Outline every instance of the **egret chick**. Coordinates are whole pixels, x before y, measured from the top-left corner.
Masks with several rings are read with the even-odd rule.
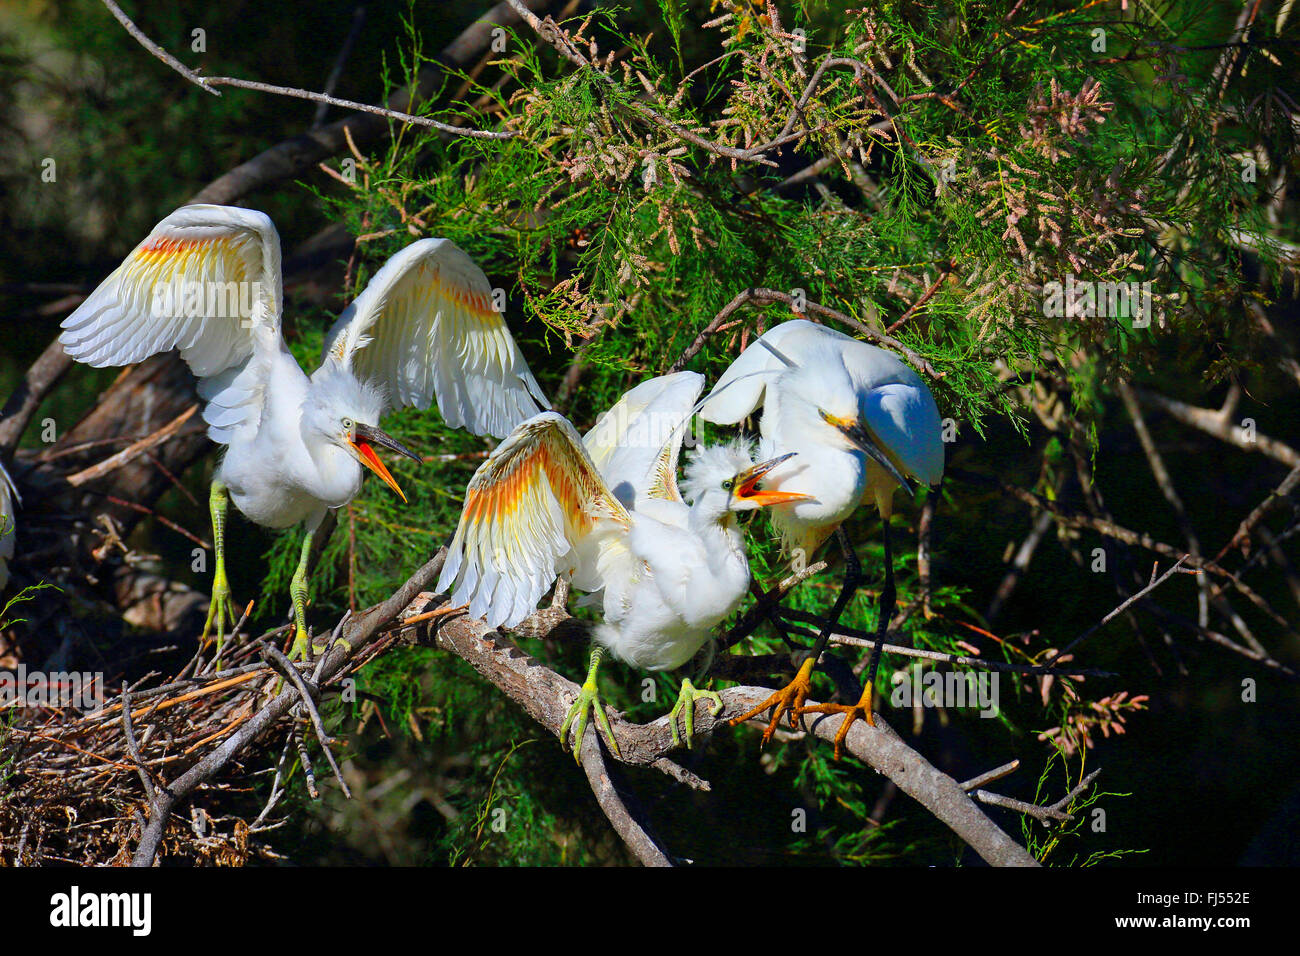
[[[801,499],[803,495],[766,489],[765,476],[790,456],[755,464],[745,441],[696,451],[687,467],[683,497],[675,477],[684,431],[704,382],[697,373],[683,372],[646,381],[632,390],[583,438],[558,413],[542,413],[521,424],[478,470],[467,489],[464,508],[437,587],[491,626],[513,626],[529,615],[546,589],[562,574],[603,607],[603,621],[595,627],[588,676],[560,731],[563,746],[576,719],[573,753],[577,760],[591,710],[616,754],[618,747],[597,692],[596,674],[605,650],[636,667],[653,671],[679,668],[692,658],[746,594],[751,574],[737,518],[740,513]],[[670,715],[674,741],[679,741],[677,718],[681,713],[689,747],[696,699],[711,699],[715,715],[723,705],[717,694],[696,689],[688,678]],[[666,443],[657,438],[665,424],[670,434]]]
[[[305,614],[308,563],[312,538],[328,511],[346,505],[358,493],[365,468],[406,499],[374,449],[381,446],[420,462],[418,456],[377,427],[381,415],[392,408],[438,406],[447,425],[500,437],[547,403],[494,303],[488,279],[463,251],[446,239],[420,239],[390,258],[327,333],[320,366],[309,378],[291,354],[281,336],[281,254],[278,234],[266,214],[236,207],[191,204],[172,212],[64,322],[60,341],[73,359],[98,367],[130,364],[175,347],[197,377],[210,438],[227,447],[212,481],[210,501],[216,555],[213,594],[202,638],[216,625],[218,654],[227,624],[236,622],[225,569],[224,528],[228,500],[255,523],[278,530],[305,522],[307,532],[291,587],[295,624],[294,657],[308,655]]]

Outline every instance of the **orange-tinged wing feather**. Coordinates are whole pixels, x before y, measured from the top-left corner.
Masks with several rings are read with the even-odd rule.
[[[460,521],[439,582],[439,590],[451,592],[453,604],[468,604],[471,615],[484,618],[491,626],[516,624],[529,614],[564,566],[584,562],[599,549],[603,537],[624,532],[630,525],[630,517],[605,484],[571,424],[557,413],[543,412],[521,423],[480,467],[468,486]]]

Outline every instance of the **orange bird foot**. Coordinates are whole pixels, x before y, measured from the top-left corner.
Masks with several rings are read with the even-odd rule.
[[[809,713],[832,714],[840,714],[844,715],[834,739],[834,760],[841,760],[844,742],[854,721],[861,719],[871,726],[875,726],[873,710],[873,688],[869,683],[865,688],[858,703],[854,705],[834,704],[819,704],[809,707],[796,707],[796,713],[792,713],[792,719]]]
[[[797,729],[797,715],[805,701],[811,693],[810,677],[816,661],[811,657],[803,663],[792,681],[749,712],[728,720],[731,726],[745,722],[772,708],[772,719],[762,735],[762,747],[767,745],[779,724],[782,716],[788,713],[791,728]]]

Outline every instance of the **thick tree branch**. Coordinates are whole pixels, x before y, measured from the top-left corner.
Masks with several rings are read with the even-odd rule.
[[[1033,857],[983,814],[955,780],[935,768],[877,717],[877,727],[855,722],[846,741],[846,750],[888,777],[942,821],[992,865],[1037,866]],[[530,716],[558,738],[566,711],[578,695],[580,687],[523,653],[509,637],[487,627],[482,621],[453,615],[426,624],[423,638],[457,655],[521,706]],[[625,764],[650,767],[674,749],[667,715],[642,725],[630,723],[616,713],[610,719]],[[743,713],[771,695],[770,688],[734,687],[720,692],[725,708],[716,718],[701,704],[694,719],[697,735],[706,735],[725,725],[727,714]],[[564,612],[549,607],[534,614],[515,630],[527,636],[557,638],[580,627]],[[826,740],[834,740],[838,719],[818,719],[811,723],[809,731]],[[597,743],[593,732],[584,743],[584,750]],[[417,614],[425,606],[418,600],[409,609]],[[430,593],[420,598],[432,604],[437,598]]]

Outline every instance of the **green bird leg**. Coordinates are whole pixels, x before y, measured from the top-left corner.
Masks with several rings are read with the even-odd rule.
[[[291,580],[290,592],[293,605],[295,625],[295,638],[288,660],[307,659],[308,649],[308,637],[305,620],[306,601],[308,592],[307,581],[310,552],[316,528],[312,526],[307,529],[302,546],[299,564]]]
[[[580,763],[580,752],[588,720],[588,710],[595,713],[599,726],[604,732],[613,754],[622,756],[598,693],[596,677],[599,665],[605,650],[598,645],[594,645],[591,652],[588,675],[577,698],[569,710],[561,729],[561,747],[567,749],[569,729],[576,717],[577,723],[573,745],[574,761]]]
[[[224,565],[224,532],[228,499],[227,487],[219,479],[213,478],[210,491],[210,507],[215,555],[215,572],[211,600],[201,639],[205,642],[215,620],[216,626],[216,657],[220,658],[227,622],[233,629],[236,619]]]
[[[698,690],[689,678],[684,678],[682,683],[677,702],[669,714],[670,725],[674,747],[681,743],[678,730],[678,714],[682,714],[685,733],[685,746],[691,750],[694,731],[694,706],[696,701],[702,699],[711,701],[714,705],[710,710],[711,716],[716,717],[720,714],[724,706],[720,697],[716,692]]]

